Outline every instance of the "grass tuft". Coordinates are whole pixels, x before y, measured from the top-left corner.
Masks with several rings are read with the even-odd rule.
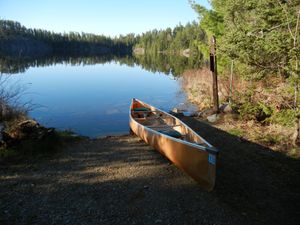
[[[244,135],[244,131],[240,129],[237,128],[233,128],[227,131],[229,134],[236,136],[241,137],[245,136]]]

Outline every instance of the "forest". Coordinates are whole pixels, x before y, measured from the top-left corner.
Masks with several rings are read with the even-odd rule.
[[[299,37],[300,9],[299,1],[295,0],[288,1],[276,0],[260,0],[262,1],[250,0],[246,1],[240,0],[235,1],[229,0],[211,0],[212,9],[209,10],[193,1],[189,1],[192,7],[199,15],[200,23],[200,27],[204,30],[207,37],[205,42],[200,42],[199,48],[206,58],[208,58],[209,48],[209,39],[214,35],[217,40],[217,46],[218,68],[220,76],[229,78],[231,72],[237,83],[245,83],[235,90],[232,97],[234,106],[243,118],[256,120],[263,124],[268,124],[272,123],[296,128],[293,137],[293,141],[294,145],[299,145],[300,138],[299,133],[299,91],[300,73],[299,69],[300,47]]]
[[[139,34],[130,33],[126,35],[121,35],[113,38],[102,35],[98,35],[86,33],[71,32],[67,33],[56,33],[45,30],[27,28],[18,22],[7,20],[0,20],[0,54],[4,56],[20,56],[56,54],[105,54],[112,53],[116,55],[121,54],[131,54],[134,49],[143,48],[146,52],[146,54],[154,56],[159,53],[178,54],[182,54],[185,49],[188,49],[187,56],[191,55],[195,62],[201,61],[202,53],[198,50],[199,42],[203,41],[206,37],[204,30],[200,28],[197,22],[188,23],[184,26],[180,24],[173,29],[167,28],[164,30],[154,30]]]
[[[180,24],[173,29],[169,28],[162,30],[157,30],[155,29],[151,31],[146,32],[139,36],[137,36],[137,43],[135,44],[135,48],[144,48],[146,54],[161,53],[178,54],[182,54],[185,49],[189,49],[193,56],[201,54],[198,50],[199,43],[205,42],[206,35],[203,29],[199,25],[196,21],[192,22],[193,23],[188,23],[184,26]]]
[[[70,32],[68,33],[56,33],[40,29],[30,29],[23,26],[18,22],[7,20],[0,20],[0,55],[5,56],[29,56],[40,55],[63,54],[79,54],[83,55],[84,54],[88,55],[93,54],[109,54],[107,53],[121,54],[130,53],[135,39],[134,34],[129,34],[125,36],[120,35],[119,37],[113,38],[107,37],[103,35],[98,35],[87,33]]]

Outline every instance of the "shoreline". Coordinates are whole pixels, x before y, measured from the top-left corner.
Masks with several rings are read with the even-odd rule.
[[[198,184],[159,153],[136,136],[130,135],[108,136],[97,139],[85,139],[67,144],[56,154],[23,162],[0,163],[0,222],[20,224],[32,223],[45,224],[49,221],[60,224],[72,223],[107,224],[226,224],[276,224],[281,225],[298,223],[297,205],[300,201],[298,193],[299,179],[299,160],[287,157],[280,153],[270,150],[265,147],[249,141],[239,141],[237,137],[207,124],[191,118],[182,118],[183,121],[220,150],[217,171],[216,188],[211,192],[207,192],[200,188]]]
[[[282,143],[283,138],[277,140],[278,134],[276,135],[272,129],[272,126],[268,131],[268,126],[263,126],[250,121],[244,121],[233,118],[232,114],[227,114],[221,113],[219,119],[214,122],[208,122],[206,119],[198,117],[191,117],[178,114],[177,117],[180,119],[189,123],[191,121],[197,121],[201,123],[204,123],[214,128],[220,129],[229,134],[235,136],[237,142],[248,141],[262,146],[272,151],[277,152],[284,154],[288,157],[299,159],[300,157],[298,153],[297,149],[287,143]],[[55,133],[68,143],[73,141],[76,143],[80,140],[84,140],[95,141],[103,139],[116,138],[121,138],[125,136],[131,136],[130,131],[122,133],[103,135],[98,136],[94,137],[85,136],[75,132],[66,130],[61,130],[53,128],[48,128],[41,126],[44,129],[54,129]],[[25,122],[26,121],[33,121],[38,124],[40,124],[34,120],[26,118]],[[194,130],[193,124],[189,126]],[[252,128],[253,132],[249,132]],[[264,128],[264,132],[260,131]],[[285,136],[291,136],[286,134],[285,134]]]

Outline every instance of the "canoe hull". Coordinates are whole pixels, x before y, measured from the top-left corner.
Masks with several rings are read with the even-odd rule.
[[[147,143],[153,147],[175,164],[178,167],[184,171],[200,184],[203,188],[209,191],[213,189],[215,184],[216,170],[216,154],[212,154],[207,151],[200,149],[197,145],[185,142],[181,140],[160,133],[137,122],[130,113],[130,127],[133,132]]]

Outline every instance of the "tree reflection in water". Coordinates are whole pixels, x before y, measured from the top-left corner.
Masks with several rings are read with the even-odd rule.
[[[148,71],[154,72],[161,72],[168,75],[171,74],[174,76],[179,76],[187,69],[195,69],[200,67],[204,65],[204,63],[199,56],[193,57],[186,57],[177,55],[155,54],[136,55],[126,54],[122,55],[118,54],[106,54],[102,55],[51,55],[36,57],[20,57],[4,56],[0,56],[0,73],[10,74],[23,73],[31,67],[42,67],[46,66],[59,64],[78,65],[86,65],[103,64],[107,63],[116,62],[122,65],[124,64],[128,66],[135,66],[137,65]]]

